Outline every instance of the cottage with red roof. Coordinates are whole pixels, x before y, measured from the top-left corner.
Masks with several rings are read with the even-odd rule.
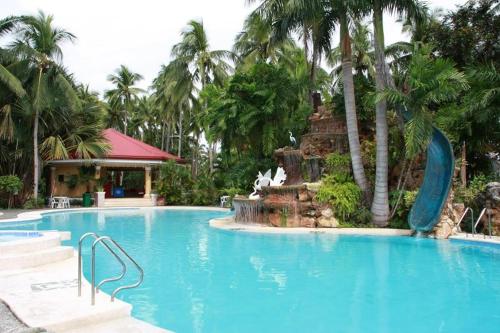
[[[75,158],[63,160],[54,160],[46,162],[50,169],[48,188],[49,186],[51,196],[81,197],[85,192],[94,191],[98,184],[103,186],[107,198],[139,197],[150,198],[153,177],[152,173],[163,163],[169,159],[181,163],[181,158],[164,151],[121,133],[114,129],[105,129],[103,134],[109,143],[110,149],[105,157],[90,159],[79,159]]]

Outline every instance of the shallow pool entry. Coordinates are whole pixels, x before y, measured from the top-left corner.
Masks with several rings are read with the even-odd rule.
[[[91,231],[112,236],[144,267],[145,281],[139,288],[124,292],[120,297],[134,306],[133,316],[177,332],[497,332],[500,325],[500,247],[409,237],[387,237],[314,234],[295,235],[257,234],[213,229],[208,224],[209,219],[226,214],[221,212],[177,210],[111,210],[109,211],[61,213],[45,215],[42,223],[27,225],[26,228],[67,230],[72,232],[72,245],[76,245],[81,234]],[[120,273],[120,268],[106,251],[99,251],[97,259],[97,280]],[[84,253],[84,261],[89,259],[89,253]],[[132,275],[127,277],[132,281],[137,277]],[[111,283],[105,291],[113,290]]]

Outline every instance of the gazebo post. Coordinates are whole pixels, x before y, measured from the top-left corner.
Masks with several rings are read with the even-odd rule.
[[[56,168],[55,166],[51,166],[50,169],[50,196],[53,196],[55,191],[56,179],[56,173],[55,175]]]
[[[151,192],[151,166],[147,166],[143,169],[145,169],[145,191],[144,198],[150,198]]]

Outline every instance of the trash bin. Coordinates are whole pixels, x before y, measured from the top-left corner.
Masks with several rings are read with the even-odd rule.
[[[91,205],[91,193],[89,192],[84,192],[82,196],[82,206],[85,207],[90,207]]]

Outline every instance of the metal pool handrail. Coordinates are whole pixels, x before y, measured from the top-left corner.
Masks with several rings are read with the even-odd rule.
[[[488,213],[488,227],[490,239],[492,235],[491,224],[491,214],[488,208],[484,208],[481,212],[476,222],[473,227],[473,232],[475,232],[477,226],[480,222],[485,213]],[[486,236],[486,234],[484,234],[484,239]]]
[[[473,235],[474,233],[474,212],[472,208],[468,207],[464,210],[464,212],[460,218],[457,224],[459,227],[460,225],[466,216],[466,215],[470,210],[471,214],[471,231]]]
[[[89,232],[82,235],[79,241],[78,246],[78,296],[81,297],[82,275],[82,244],[85,239],[89,237],[94,237],[92,238],[97,239],[101,236],[93,232]],[[108,282],[117,281],[124,277],[126,272],[126,266],[122,259],[116,254],[107,243],[103,242],[104,247],[108,250],[108,252],[112,254],[122,266],[122,270],[121,274],[115,277],[110,278],[102,280],[97,286],[97,291],[103,284]]]
[[[126,289],[130,289],[138,287],[142,283],[144,276],[144,272],[140,265],[121,247],[118,243],[108,236],[101,236],[94,241],[92,245],[92,256],[91,287],[91,304],[94,305],[95,303],[95,295],[96,291],[95,282],[95,251],[97,244],[101,243],[106,245],[105,241],[109,241],[124,255],[129,259],[139,272],[139,280],[132,284],[118,287],[112,292],[111,297],[111,301],[113,302],[116,295],[119,292]]]
[[[82,236],[78,242],[78,297],[82,296],[82,244],[85,238],[92,237],[96,239],[100,237],[99,235],[94,232],[87,232],[87,233],[82,235]],[[109,245],[103,242],[104,246],[108,252],[112,254],[122,267],[122,271],[120,275],[110,278],[102,280],[97,286],[97,292],[99,292],[99,288],[105,283],[115,281],[122,279],[127,271],[127,267],[123,261]]]

